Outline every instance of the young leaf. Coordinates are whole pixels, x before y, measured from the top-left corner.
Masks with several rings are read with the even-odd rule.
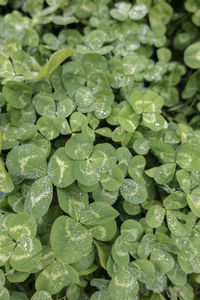
[[[73,54],[73,49],[69,47],[70,48],[63,49],[58,51],[51,55],[50,59],[46,63],[41,69],[37,77],[37,79],[39,79],[46,76],[50,76],[51,73],[62,63],[70,56]]]

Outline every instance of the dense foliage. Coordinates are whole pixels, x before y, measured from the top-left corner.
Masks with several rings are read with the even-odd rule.
[[[65,300],[185,300],[200,299],[200,113],[200,4],[199,0],[137,0],[133,1],[85,0],[0,0],[0,152],[0,300]]]

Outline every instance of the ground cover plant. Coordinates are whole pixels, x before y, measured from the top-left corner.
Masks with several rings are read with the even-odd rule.
[[[200,300],[200,101],[200,0],[137,0],[133,1],[87,0],[0,0],[0,154],[0,300],[168,300]]]

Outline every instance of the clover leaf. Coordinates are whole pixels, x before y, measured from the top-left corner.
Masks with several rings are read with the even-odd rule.
[[[47,170],[47,165],[45,157],[38,147],[32,144],[25,144],[23,145],[14,147],[9,153],[7,156],[6,163],[9,173],[13,176],[19,176],[23,178],[24,179],[36,179],[45,175]]]
[[[53,189],[51,181],[48,177],[49,176],[45,176],[38,179],[31,185],[30,189],[27,194],[26,197],[24,205],[24,210],[29,213],[33,215],[37,219],[45,215],[48,210],[52,200],[53,194]]]
[[[6,83],[2,90],[3,96],[8,103],[9,104],[15,108],[17,109],[21,109],[31,102],[32,90],[32,88],[26,84],[15,81],[10,81]]]
[[[52,180],[53,184],[57,186],[62,188],[71,185],[75,180],[75,178],[73,174],[73,162],[66,154],[64,147],[61,147],[55,151],[50,160],[48,166],[48,175],[51,180]]]
[[[200,66],[200,59],[199,55],[200,51],[200,43],[198,42],[191,45],[185,50],[184,55],[184,60],[187,66],[188,66],[193,69],[198,69]]]
[[[128,267],[123,267],[119,268],[119,270],[110,281],[108,289],[111,296],[117,300],[120,299],[127,297],[130,297],[134,299],[134,298],[137,294],[139,288],[138,285],[137,281],[131,268],[127,266]]]
[[[51,241],[51,246],[55,254],[56,258],[61,259],[64,263],[69,264],[74,263],[79,260],[79,259],[90,251],[92,244],[92,239],[90,233],[81,225],[76,222],[71,218],[66,216],[62,216],[57,218],[54,223],[52,227],[50,239]]]
[[[145,186],[142,182],[130,179],[124,179],[122,186],[120,187],[120,191],[122,195],[123,198],[127,201],[131,203],[138,204],[143,203],[147,198],[147,190]]]
[[[83,210],[89,204],[88,195],[87,193],[79,189],[77,185],[73,184],[67,188],[61,189],[62,188],[57,188],[57,193],[59,204],[62,210],[69,214],[73,219],[77,221],[81,218]]]
[[[146,215],[146,221],[149,226],[153,228],[155,228],[159,227],[162,223],[164,218],[165,212],[163,208],[161,206],[157,205],[152,205],[154,206],[151,206]]]

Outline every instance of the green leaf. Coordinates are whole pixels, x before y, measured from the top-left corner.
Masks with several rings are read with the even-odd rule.
[[[32,62],[30,57],[27,53],[22,50],[18,50],[14,52],[12,56],[12,61],[15,69],[15,73],[20,75],[23,74],[25,76],[26,73],[31,71],[32,67]]]
[[[103,128],[96,129],[95,132],[96,133],[102,136],[109,137],[113,136],[112,135],[112,132],[110,128],[108,127],[101,127]]]
[[[0,288],[2,288],[4,286],[5,282],[5,276],[3,271],[1,269],[0,271]]]
[[[109,298],[108,292],[105,290],[101,290],[103,291],[98,291],[93,293],[90,299],[93,300],[105,300],[109,299],[108,296]]]
[[[119,189],[123,182],[124,176],[123,172],[117,165],[113,167],[112,167],[109,172],[102,173],[100,179],[101,184],[103,187],[105,189],[109,191],[115,191]]]
[[[117,237],[112,247],[112,256],[114,260],[118,265],[123,266],[127,266],[129,264],[130,260],[129,254],[128,252],[128,248],[126,243],[123,239],[122,236],[118,236],[120,237]]]
[[[183,170],[178,170],[176,173],[176,177],[178,181],[180,186],[183,190],[186,193],[190,193],[191,185],[191,180],[190,175],[187,171]]]
[[[72,131],[73,132],[74,132],[82,130],[82,128],[88,124],[88,120],[86,116],[80,112],[73,112],[70,117],[70,124]]]
[[[0,192],[5,193],[10,193],[14,188],[14,186],[12,180],[6,170],[2,161],[0,159]]]
[[[137,114],[146,113],[155,113],[160,112],[164,102],[162,98],[156,93],[152,91],[147,92],[144,96],[142,95],[141,91],[137,90],[134,90],[130,96],[129,102],[132,107]]]
[[[41,291],[36,291],[33,295],[31,299],[32,300],[52,300],[51,295],[47,292],[43,290],[39,290]]]
[[[88,195],[86,192],[84,192],[78,188],[76,184],[72,184],[72,185],[68,187],[63,189],[59,188],[57,188],[57,193],[59,205],[62,210],[71,216],[74,220],[79,221],[81,217],[82,213],[85,208],[89,204]]]
[[[191,193],[187,195],[186,194],[187,202],[191,210],[194,214],[195,215],[198,217],[200,217],[200,203],[199,199],[200,193],[200,188],[198,187],[194,189],[193,189]]]
[[[174,212],[176,211],[168,210],[166,214],[168,227],[171,232],[172,233],[177,236],[184,236],[188,234],[188,230],[185,224],[183,224],[180,222],[179,222],[178,218],[182,217],[182,218],[185,222],[184,214],[177,216],[178,215]]]
[[[95,245],[97,249],[99,260],[100,261],[100,265],[106,270],[107,270],[107,263],[110,253],[111,247],[108,245],[95,241]]]
[[[151,254],[150,258],[152,262],[153,262],[156,270],[161,273],[166,273],[173,269],[174,265],[174,260],[172,256],[168,253],[167,252],[160,249],[154,249]]]
[[[57,104],[57,112],[56,112],[58,116],[61,116],[65,118],[71,115],[75,108],[75,104],[74,103],[70,98],[66,97],[64,98],[59,100]]]
[[[103,188],[99,183],[96,188],[92,191],[92,195],[95,201],[102,201],[108,204],[112,205],[117,200],[119,192],[117,191],[119,190],[113,191],[108,191]]]
[[[161,294],[152,294],[151,298],[149,299],[152,300],[166,300],[166,298]]]
[[[25,234],[18,238],[18,243],[12,254],[10,261],[11,266],[15,269],[22,272],[30,272],[35,266],[40,261],[42,252],[42,246],[40,242],[37,238],[29,237],[27,237],[29,236]]]
[[[89,135],[82,133],[78,134],[75,134],[66,142],[65,147],[65,151],[66,153],[71,159],[76,160],[83,160],[86,158],[88,158],[93,148],[93,142]]]
[[[145,17],[147,15],[148,11],[148,7],[144,4],[140,3],[142,4],[139,4],[133,5],[132,9],[129,12],[129,18],[136,21],[141,19]]]
[[[95,258],[95,254],[94,247],[92,247],[88,253],[87,253],[78,260],[76,261],[78,262],[73,263],[72,266],[76,271],[80,273],[81,272],[86,270],[90,268],[90,267],[93,263]]]
[[[10,300],[10,294],[7,288],[3,287],[1,287],[0,290],[0,299],[3,300]]]
[[[97,91],[97,93],[95,94],[94,109],[94,115],[99,119],[104,119],[108,117],[111,113],[111,105],[113,104],[114,100],[114,95],[111,91],[106,89],[104,89]]]
[[[66,187],[72,184],[75,180],[75,178],[73,174],[73,162],[66,154],[64,147],[59,147],[61,148],[57,149],[51,158],[48,165],[48,175],[54,185],[61,188]]]
[[[112,240],[115,235],[117,231],[117,227],[116,222],[115,220],[112,220],[107,223],[106,223],[92,227],[89,229],[94,239],[104,242]]]
[[[147,139],[140,137],[142,138],[138,138],[134,141],[133,146],[133,148],[135,152],[141,155],[144,155],[148,153],[150,147],[149,146],[149,141]]]
[[[131,7],[131,4],[130,3],[122,2],[118,2],[120,3],[116,3],[115,6],[116,8],[110,10],[110,13],[113,18],[119,20],[119,21],[123,21],[127,19],[128,17],[128,13]]]
[[[10,81],[6,83],[2,90],[3,96],[8,103],[9,104],[15,108],[17,109],[21,109],[23,108],[31,102],[32,90],[32,88],[26,84],[15,81]]]
[[[37,228],[37,226],[35,218],[29,214],[25,212],[21,212],[21,213],[10,215],[7,221],[8,230],[10,237],[12,237],[16,241],[24,236],[26,237],[26,236],[30,238],[35,236]]]
[[[79,286],[74,284],[70,284],[67,289],[66,295],[67,297],[67,299],[72,300],[78,300],[80,296],[80,288]]]
[[[94,110],[94,98],[92,93],[89,89],[85,87],[80,87],[82,88],[77,89],[75,93],[75,102],[77,106],[77,110],[83,113],[90,112]]]
[[[78,182],[86,186],[91,186],[97,184],[100,178],[100,175],[97,170],[90,161],[89,158],[88,160],[80,161],[75,161],[73,167],[73,171],[74,175]]]
[[[114,147],[111,144],[107,143],[101,143],[103,144],[98,144],[94,146],[94,148],[90,157],[90,160],[97,170],[101,172],[105,172],[110,170],[115,164],[117,160],[116,151]]]
[[[124,299],[128,298],[133,299],[135,298],[137,294],[139,289],[137,281],[131,268],[127,267],[121,267],[119,272],[116,274],[114,276],[111,280],[108,287],[109,293],[111,297],[117,300]]]
[[[120,186],[120,191],[122,195],[123,198],[127,201],[131,203],[138,204],[145,202],[146,198],[147,200],[148,193],[147,195],[147,190],[145,186],[142,182],[130,179],[124,179],[124,181],[121,187]]]
[[[187,171],[196,171],[200,170],[200,159],[199,157],[200,145],[184,144],[177,148],[176,163],[182,168]]]
[[[84,68],[87,75],[87,76],[92,74],[94,71],[95,69],[95,72],[105,72],[107,69],[107,62],[105,58],[99,54],[95,53],[88,53],[84,55],[83,56],[81,61],[83,68]],[[95,39],[97,38],[98,41],[98,35],[97,37],[95,33]]]
[[[156,293],[163,292],[164,292],[167,286],[167,279],[165,275],[158,272],[156,272],[154,277],[150,277],[149,275],[146,281],[145,280],[145,285],[147,289],[151,290]]]
[[[178,209],[186,207],[187,203],[186,196],[183,192],[179,191],[175,192],[166,197],[163,202],[163,206],[168,209]]]
[[[47,213],[51,203],[53,195],[53,187],[51,181],[47,176],[40,178],[33,182],[26,196],[25,202],[24,205],[24,210],[29,213],[33,215],[36,219],[38,219]]]
[[[167,3],[163,1],[164,2],[160,2],[153,6],[152,7],[149,12],[149,18],[151,26],[154,27],[165,24],[167,24],[170,20],[173,14],[173,10],[171,6]]]
[[[82,224],[89,225],[100,225],[108,222],[116,218],[119,214],[112,206],[103,202],[94,202],[84,207],[84,209],[83,209],[80,221]]]
[[[63,117],[62,116],[58,116],[53,119],[53,123],[55,127],[59,132],[60,133],[63,135],[67,135],[71,133],[71,130],[67,120]]]
[[[143,174],[144,169],[146,164],[146,161],[144,157],[139,155],[135,155],[137,156],[132,157],[128,165],[128,172],[131,178],[135,180],[140,180]]]
[[[138,116],[134,112],[130,105],[125,105],[121,110],[119,114],[118,121],[119,119],[119,124],[121,125],[123,129],[131,133],[135,131],[135,130],[139,124],[139,120]]]
[[[73,54],[73,49],[69,47],[70,48],[63,49],[58,51],[51,55],[50,59],[46,63],[41,69],[38,75],[37,79],[39,79],[43,77],[48,76],[62,63],[70,56]]]
[[[152,206],[151,206],[146,215],[146,221],[149,226],[153,228],[158,228],[162,223],[165,215],[165,211],[163,207],[159,205],[154,205]]]
[[[128,215],[137,215],[139,214],[141,209],[139,204],[134,204],[129,202],[125,200],[124,199],[123,208]]]
[[[37,122],[36,125],[41,134],[48,140],[52,140],[59,136],[59,131],[54,124],[55,123],[51,121],[53,121],[52,118],[51,118],[44,116],[45,117],[40,117]]]
[[[129,220],[124,221],[121,227],[121,235],[123,240],[130,242],[134,242],[140,240],[143,234],[143,228],[141,224],[135,220],[133,220],[129,219]]]
[[[141,259],[147,259],[147,258],[149,255],[153,250],[155,246],[156,240],[156,239],[155,235],[151,234],[145,234],[142,239],[140,245],[139,245],[137,250],[138,254]]]
[[[158,113],[143,113],[143,125],[156,132],[162,129],[166,129],[168,126],[166,120]]]
[[[63,262],[59,260],[55,261],[51,263],[41,272],[37,278],[36,283],[35,283],[37,291],[42,290],[40,291],[44,290],[46,291],[50,294],[56,294],[60,292],[62,288],[68,284],[69,282],[68,272]]]
[[[159,162],[166,163],[173,163],[175,160],[175,153],[174,149],[167,144],[166,144],[159,142],[152,142],[150,145],[150,147],[155,156],[161,161]]]
[[[57,218],[52,226],[50,238],[52,250],[54,251],[56,258],[61,259],[64,263],[69,264],[73,263],[77,261],[87,253],[90,251],[92,244],[92,240],[91,236],[87,230],[80,224],[76,222],[72,219],[66,216],[62,216]]]
[[[72,96],[78,88],[83,87],[86,80],[85,78],[86,76],[85,72],[82,66],[79,62],[75,61],[67,63],[63,66],[62,79],[63,84],[70,96]]]
[[[55,102],[52,96],[49,95],[44,93],[38,93],[34,98],[33,100],[35,104],[35,106],[37,113],[43,116],[52,116],[54,115],[56,111],[56,107]]]
[[[154,277],[155,275],[155,268],[153,263],[149,260],[142,259],[138,259],[131,263],[133,264],[136,264],[137,267],[139,267],[139,274],[140,272],[139,277],[139,279],[143,282],[145,282],[145,279],[149,277],[149,276]]]
[[[188,47],[187,48],[184,53],[184,61],[187,66],[193,69],[196,69],[200,68],[200,42],[196,42]]]
[[[166,184],[170,182],[174,176],[176,165],[175,163],[164,163],[164,164],[158,167],[153,168],[145,171],[146,174],[151,177],[159,184]]]
[[[172,283],[178,286],[183,286],[185,285],[187,281],[187,277],[183,270],[180,267],[176,262],[174,268],[167,273],[168,278],[169,278]]]
[[[32,144],[25,144],[23,145],[14,147],[8,154],[6,158],[6,165],[10,174],[13,176],[19,176],[23,178],[24,179],[36,179],[45,175],[46,175],[47,169],[47,165],[45,157],[38,147]]]
[[[12,283],[21,282],[25,281],[29,276],[31,274],[28,272],[21,272],[14,269],[12,269],[7,273],[7,277],[6,275],[8,281]],[[20,294],[19,296],[21,296]]]

